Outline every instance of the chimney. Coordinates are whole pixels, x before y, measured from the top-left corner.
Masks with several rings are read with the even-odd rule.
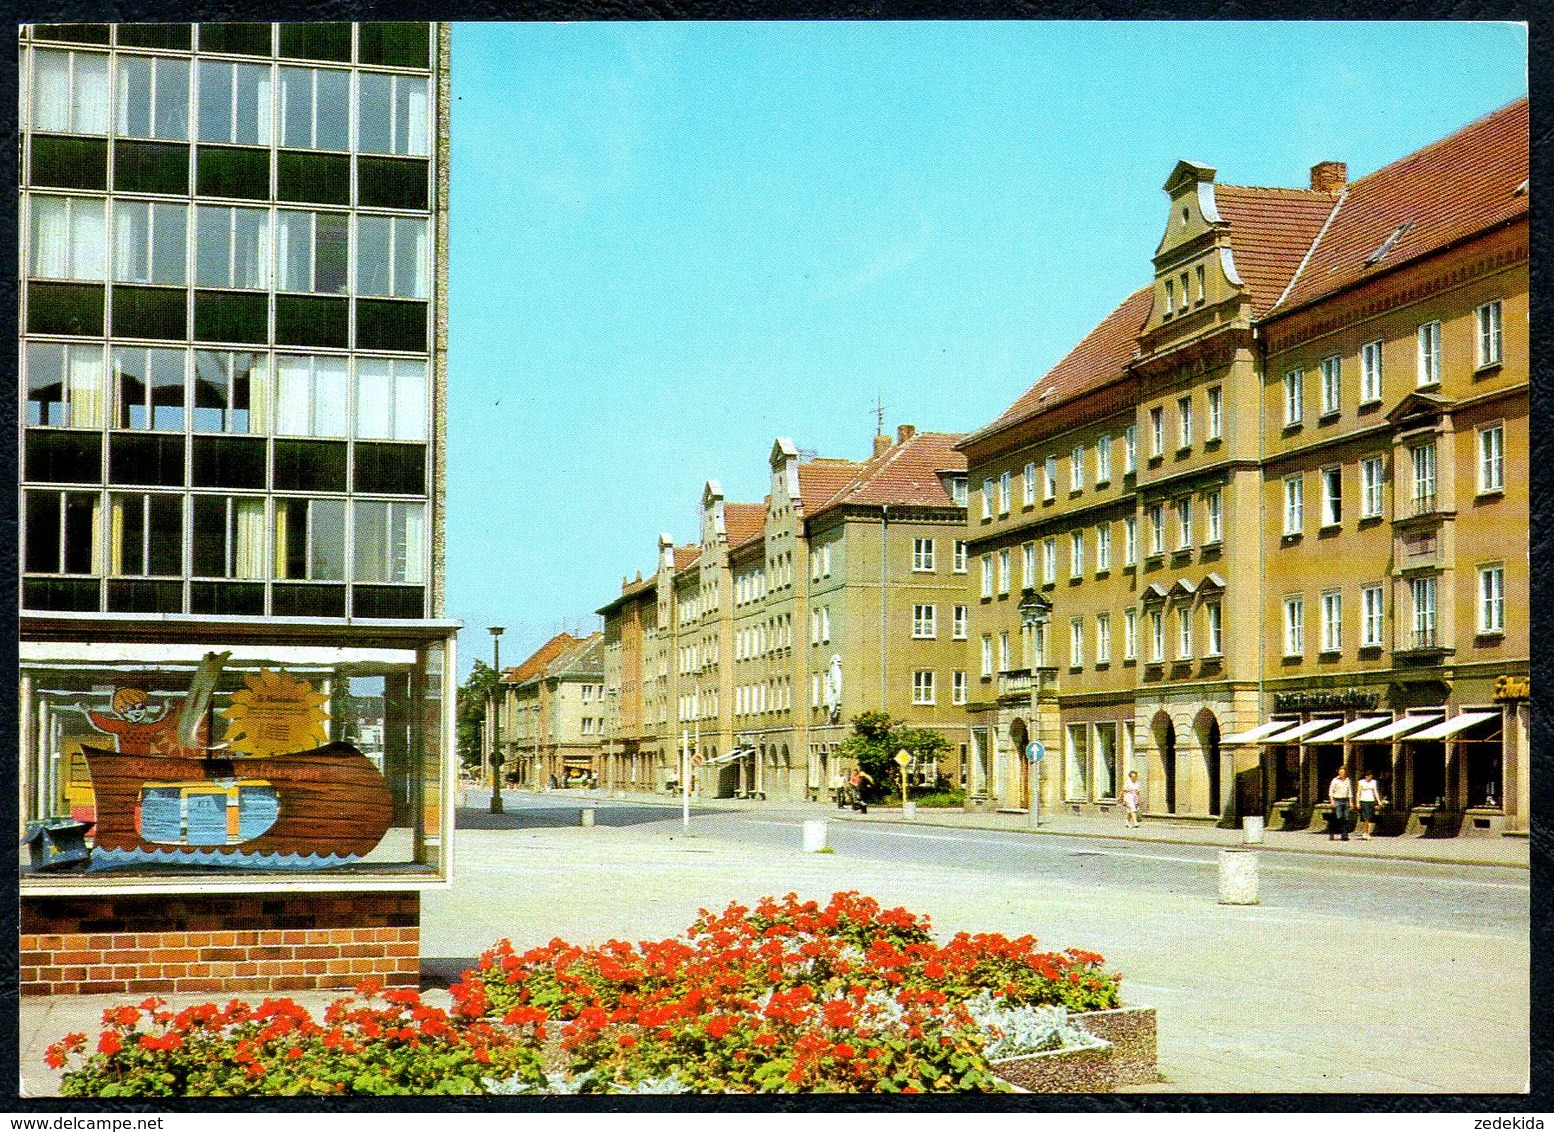
[[[884,454],[892,446],[888,435],[878,434],[873,437],[873,456],[878,457]]]
[[[1322,161],[1310,168],[1310,186],[1313,191],[1335,192],[1344,188],[1347,182],[1347,164],[1339,161]]]
[[[910,424],[899,424],[897,431],[897,443],[900,444],[904,443],[915,435],[917,430],[915,426]]]

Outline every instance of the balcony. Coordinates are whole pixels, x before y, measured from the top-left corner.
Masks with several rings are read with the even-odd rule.
[[[1029,702],[1037,684],[1031,669],[1019,669],[998,672],[998,699],[1002,702]]]

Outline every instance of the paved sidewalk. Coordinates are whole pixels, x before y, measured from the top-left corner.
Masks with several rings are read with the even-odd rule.
[[[1145,817],[1139,830],[1127,830],[1120,809],[1112,816],[1077,815],[1067,808],[1042,811],[1040,829],[1031,828],[1028,812],[971,813],[962,810],[918,807],[912,824],[925,826],[1231,848],[1243,845],[1243,830],[1161,816]],[[1413,836],[1331,841],[1320,827],[1301,831],[1267,830],[1259,848],[1265,851],[1332,854],[1347,857],[1528,868],[1529,838],[1521,836],[1470,834],[1449,838]],[[795,820],[816,819],[839,822],[903,823],[902,807],[871,805],[867,813],[838,808],[835,804],[694,798],[692,803],[694,812],[714,810],[753,813]],[[576,804],[638,804],[680,809],[680,799],[661,794],[568,789],[536,792],[510,790],[503,796],[528,794]],[[485,789],[468,788],[469,805],[484,807],[490,795]]]

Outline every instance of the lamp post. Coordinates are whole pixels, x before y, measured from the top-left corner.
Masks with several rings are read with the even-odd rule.
[[[500,711],[502,706],[501,697],[500,638],[505,628],[500,626],[490,626],[489,630],[493,641],[493,668],[496,675],[496,683],[494,687],[494,709],[492,715],[491,794],[490,809],[491,814],[500,814],[504,812],[502,796],[502,777],[503,757],[501,747]]]
[[[1041,688],[1041,654],[1037,646],[1038,635],[1043,643],[1052,608],[1051,602],[1034,589],[1026,589],[1018,606],[1023,627],[1032,630],[1030,665],[1032,679],[1031,692],[1031,722],[1033,729],[1039,731],[1037,715]],[[1040,771],[1045,746],[1038,740],[1031,740],[1029,730],[1027,751],[1016,752],[1016,757],[1026,759],[1030,778],[1030,803],[1028,809],[1031,828],[1038,828],[1040,824],[1039,799]]]

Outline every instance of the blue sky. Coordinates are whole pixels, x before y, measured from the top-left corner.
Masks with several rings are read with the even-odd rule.
[[[716,477],[731,499],[760,501],[767,487],[766,454],[778,434],[825,456],[865,457],[882,396],[887,425],[967,432],[997,416],[1131,290],[1146,282],[1166,211],[1161,186],[1178,158],[1210,163],[1224,183],[1306,187],[1311,164],[1335,158],[1360,177],[1526,93],[1526,33],[1520,25],[1447,23],[899,23],[455,24],[453,37],[447,612],[462,621],[460,677],[477,657],[491,660],[486,625],[504,624],[503,664],[516,663],[561,628],[586,634],[625,576],[652,570],[658,532],[694,539],[702,484]]]

